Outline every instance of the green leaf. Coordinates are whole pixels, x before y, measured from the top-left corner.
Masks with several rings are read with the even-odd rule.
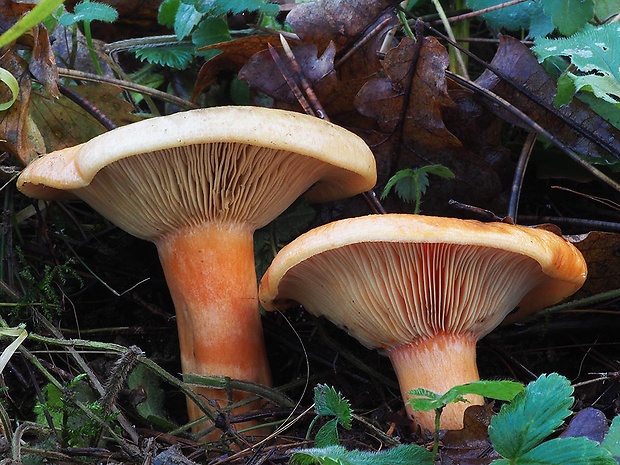
[[[440,394],[434,392],[423,388],[417,388],[410,391],[408,394],[415,397],[410,398],[408,402],[414,411],[429,411],[444,407],[445,405]]]
[[[406,169],[400,170],[393,175],[388,181],[381,195],[382,200],[386,198],[389,193],[398,183],[407,182],[412,182],[410,181],[406,181],[410,178],[413,179],[415,175],[415,170],[408,168]],[[410,199],[414,199],[411,196]]]
[[[210,17],[202,19],[192,35],[192,41],[197,48],[205,46],[228,41],[232,38],[226,21],[220,17]],[[209,52],[213,52],[211,49]]]
[[[164,0],[159,7],[157,21],[162,25],[170,28],[174,27],[175,20],[177,12],[181,3],[181,0]]]
[[[193,44],[184,43],[180,43],[177,45],[162,47],[148,47],[135,50],[136,56],[143,61],[177,69],[184,69],[190,64],[194,57],[194,48]]]
[[[616,416],[613,420],[609,429],[609,430],[601,444],[601,446],[605,448],[610,452],[613,457],[620,458],[620,416]]]
[[[45,20],[49,16],[63,3],[63,0],[44,0],[39,3],[27,14],[18,21],[1,35],[0,36],[0,48],[12,42],[41,22]]]
[[[582,89],[590,91],[596,96],[610,103],[620,105],[620,24],[612,23],[598,27],[587,27],[582,31],[568,38],[552,39],[539,39],[532,49],[540,61],[553,57],[562,56],[570,58],[572,65],[578,70],[565,73],[573,82],[576,92]],[[562,95],[561,100],[565,101],[566,97]]]
[[[182,3],[179,6],[175,16],[174,25],[174,31],[178,39],[181,40],[189,35],[202,18],[202,14],[197,11],[194,6]]]
[[[352,421],[352,411],[348,400],[333,388],[326,385],[319,384],[315,387],[314,392],[315,411],[318,415],[329,416],[334,416],[345,429],[350,429]]]
[[[548,375],[542,375],[536,380],[528,384],[523,392],[517,395],[511,403],[503,405],[499,412],[491,421],[489,428],[489,435],[496,451],[509,460],[513,460],[527,453],[553,432],[570,414],[570,408],[573,402],[572,394],[573,389],[566,377],[553,373]]]
[[[471,394],[475,394],[498,400],[508,401],[513,400],[515,396],[524,391],[524,387],[521,383],[510,381],[487,381],[482,380],[455,386],[442,395],[433,392],[422,388],[419,388],[409,391],[409,395],[417,397],[410,398],[408,402],[415,411],[428,411],[445,407],[446,404],[457,402],[466,402],[465,396]]]
[[[530,35],[534,37],[545,36],[553,31],[554,25],[551,18],[544,13],[541,3],[537,1],[530,0],[481,15],[493,29],[505,29],[513,31],[518,31],[524,29],[529,30]],[[504,0],[467,0],[467,5],[474,10],[479,10],[505,3]]]
[[[5,69],[0,67],[0,81],[8,87],[11,93],[11,98],[7,101],[0,104],[0,111],[4,111],[10,108],[16,100],[19,94],[19,84],[15,77],[9,71]]]
[[[225,15],[230,13],[237,14],[247,11],[257,11],[261,13],[267,14],[272,16],[278,14],[279,10],[278,5],[262,0],[183,0],[185,3],[193,5],[198,11],[204,14],[209,14],[215,16]]]
[[[536,447],[513,462],[517,465],[561,465],[565,464],[576,465],[618,465],[607,449],[599,446],[596,442],[584,437],[571,437],[569,438],[558,438],[547,441]]]
[[[552,18],[554,24],[563,35],[569,36],[579,31],[587,22],[593,18],[594,12],[594,0],[542,0],[543,9],[546,14]]]
[[[338,430],[337,431],[338,419],[334,418],[324,424],[319,430],[315,436],[315,444],[317,448],[326,447],[340,444],[339,443]]]
[[[517,382],[504,380],[492,381],[481,380],[461,385],[455,386],[447,392],[441,397],[445,400],[449,399],[451,395],[462,396],[470,394],[476,394],[488,398],[505,401],[511,401],[526,388],[522,384]]]
[[[59,19],[60,24],[66,27],[83,21],[87,22],[96,21],[100,21],[108,23],[112,23],[118,19],[118,12],[111,6],[102,3],[87,1],[89,2],[81,2],[74,6],[74,13],[64,13]]]
[[[349,451],[340,445],[331,447],[304,449],[295,451],[291,457],[290,462],[293,465],[309,465],[313,464],[330,465],[338,464],[339,465],[433,465],[433,457],[430,451],[416,445],[400,445],[390,449],[378,452],[371,452],[355,450]]]

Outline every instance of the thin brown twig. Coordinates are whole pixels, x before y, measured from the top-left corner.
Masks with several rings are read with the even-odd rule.
[[[455,22],[464,20],[472,18],[494,11],[505,8],[522,3],[529,0],[511,0],[506,2],[478,10],[449,17],[448,18],[448,22]],[[439,20],[430,22],[433,24],[438,24],[442,23]]]
[[[304,73],[291,48],[284,37],[280,35],[284,50],[288,60],[288,64],[295,74],[293,77],[287,67],[280,57],[274,47],[268,44],[270,53],[282,75],[306,113],[310,115],[319,117],[327,121],[331,121],[328,117]],[[377,198],[375,192],[371,190],[363,193],[363,197],[373,212],[383,214],[387,212]],[[295,77],[299,80],[305,92],[305,96],[296,81]]]
[[[511,188],[511,193],[507,215],[509,217],[516,223],[517,221],[518,208],[523,181],[528,163],[534,146],[536,141],[537,135],[536,131],[530,131],[523,145],[515,171]]]
[[[306,114],[316,116],[312,108],[308,102],[297,84],[276,50],[272,45],[268,43],[268,49],[275,63],[284,79],[295,97]]]

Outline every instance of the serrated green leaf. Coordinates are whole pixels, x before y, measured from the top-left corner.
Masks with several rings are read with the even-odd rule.
[[[573,402],[572,394],[574,390],[566,378],[555,373],[547,375],[542,375],[536,380],[528,384],[523,392],[517,395],[511,403],[503,405],[499,412],[491,421],[489,428],[489,435],[496,451],[509,460],[514,460],[530,451],[562,424],[565,418],[570,415],[570,408]]]
[[[337,431],[338,419],[334,418],[324,424],[319,430],[315,436],[315,439],[314,439],[316,447],[322,448],[339,444],[338,429]]]
[[[414,170],[408,168],[401,170],[397,171],[387,182],[381,195],[381,200],[385,199],[389,193],[396,184],[398,182],[408,177],[412,177],[414,174]]]
[[[514,461],[515,465],[561,465],[565,464],[576,465],[617,465],[617,463],[608,450],[598,445],[595,441],[582,437],[572,437],[568,438],[557,438],[544,442],[527,453],[519,457]]]
[[[408,403],[414,411],[429,411],[444,407],[446,405],[442,400],[442,395],[423,388],[417,388],[409,391],[408,394],[412,397],[407,401]]]
[[[579,31],[587,22],[593,18],[594,12],[594,0],[542,0],[543,11],[552,18],[554,24],[563,35],[569,36]]]
[[[183,43],[181,44],[163,47],[153,47],[143,48],[135,50],[136,56],[143,61],[177,69],[184,69],[190,64],[194,57],[194,48],[193,44],[187,44]]]
[[[111,6],[106,4],[89,1],[87,2],[81,2],[75,5],[74,9],[74,13],[64,13],[59,19],[60,24],[66,27],[83,21],[89,22],[96,21],[100,21],[108,23],[112,23],[118,19],[118,12]]]
[[[345,429],[350,429],[352,420],[352,411],[349,402],[337,391],[333,388],[326,385],[319,384],[315,387],[314,392],[315,411],[319,415],[330,416],[334,416]]]
[[[314,448],[295,451],[291,457],[290,463],[294,465],[304,465],[317,464],[326,465],[330,464],[353,465],[433,465],[433,455],[426,449],[416,445],[400,445],[390,449],[378,452],[369,452],[356,450],[350,451],[341,446],[333,446],[322,448]]]
[[[428,165],[418,168],[417,171],[435,175],[442,178],[451,179],[455,178],[455,174],[447,167],[443,165],[439,164],[434,164],[432,165]]]
[[[185,3],[193,5],[197,10],[204,14],[209,14],[215,16],[225,15],[230,13],[237,14],[247,11],[257,11],[264,14],[273,15],[278,14],[279,10],[277,5],[264,0],[184,0]]]
[[[605,448],[610,452],[613,457],[620,458],[620,416],[616,416],[613,420],[610,426],[609,430],[601,444]]]
[[[599,27],[587,27],[582,31],[568,38],[552,39],[539,39],[532,49],[540,61],[553,57],[562,56],[570,58],[572,64],[578,71],[565,74],[574,82],[575,92],[581,89],[588,90],[600,98],[612,104],[618,104],[620,96],[620,25],[616,22]],[[567,100],[563,96],[561,100]]]

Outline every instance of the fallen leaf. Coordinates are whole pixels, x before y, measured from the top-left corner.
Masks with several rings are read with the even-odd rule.
[[[371,79],[362,87],[355,100],[356,107],[362,114],[373,118],[377,123],[374,131],[365,133],[366,140],[373,149],[377,159],[379,186],[384,185],[397,170],[435,164],[447,165],[457,177],[453,180],[433,179],[422,205],[424,213],[446,213],[447,200],[452,199],[475,205],[486,205],[501,192],[501,182],[498,174],[489,162],[462,143],[444,124],[444,115],[448,112],[458,112],[461,108],[451,99],[446,85],[445,70],[449,63],[448,52],[435,38],[424,38],[419,45],[411,39],[403,39],[399,45],[388,52],[383,63],[385,77]],[[391,209],[406,210],[409,206],[396,202],[391,195],[386,203]],[[479,128],[475,134],[482,134]]]
[[[287,21],[292,27],[295,32],[304,42],[314,44],[321,52],[333,41],[337,50],[342,49],[357,39],[374,19],[382,13],[385,9],[390,7],[391,3],[385,0],[380,1],[372,0],[321,0],[313,2],[300,3],[295,6],[287,16]]]
[[[556,93],[556,84],[538,62],[527,46],[516,39],[508,36],[500,36],[499,47],[491,63],[492,66],[528,91],[530,96],[525,95],[488,69],[476,80],[477,84],[491,91],[506,100],[519,109],[577,153],[587,154],[590,159],[603,163],[616,163],[620,157],[620,132],[610,124],[577,99],[553,112],[536,102],[540,102],[553,110],[553,100]],[[513,124],[524,127],[524,123],[518,120],[504,110],[499,110],[493,105],[487,105],[489,109]]]
[[[44,27],[40,26],[33,29],[34,38],[33,43],[32,58],[29,63],[29,69],[32,74],[44,87],[50,96],[55,98],[59,97],[60,93],[58,87],[58,83],[59,77],[56,62],[47,31]]]
[[[332,43],[324,52],[321,57],[317,57],[317,48],[313,45],[305,45],[290,47],[305,77],[312,86],[315,93],[319,96],[322,105],[329,107],[334,91],[338,84],[333,64],[335,53],[335,48]],[[239,78],[247,81],[250,86],[272,97],[277,100],[293,104],[298,102],[290,87],[285,80],[269,51],[265,50],[255,54],[239,72]],[[289,64],[288,59],[282,47],[275,48],[283,64]],[[292,68],[288,65],[287,69],[293,74]]]
[[[191,99],[194,103],[200,95],[215,82],[219,74],[223,72],[238,73],[253,55],[267,49],[268,44],[274,45],[280,45],[280,40],[278,35],[254,35],[240,38],[233,40],[211,45],[198,49],[199,51],[210,50],[220,50],[220,54],[206,61],[202,66],[197,76]]]
[[[44,139],[47,153],[84,142],[106,131],[104,127],[82,108],[69,99],[63,96],[58,99],[51,99],[46,95],[40,92],[33,92],[30,111],[33,119]],[[71,87],[79,94],[119,126],[140,120],[140,118],[132,114],[133,107],[126,101],[119,97],[121,91],[118,87],[106,84],[99,84],[95,85],[84,85]]]
[[[480,406],[470,406],[465,410],[464,419],[464,427],[460,430],[456,430],[446,431],[441,438],[440,459],[440,464],[445,465],[486,465],[501,457],[492,448],[491,442],[488,436],[488,428],[493,413],[491,404]]]
[[[20,159],[23,164],[27,164],[32,159],[44,153],[44,143],[33,124],[29,114],[29,106],[31,102],[31,80],[27,62],[11,51],[6,51],[0,58],[0,66],[12,73],[19,83],[19,93],[17,99],[9,109],[0,113],[0,150],[3,150]],[[9,90],[4,86],[0,86],[0,101],[9,101],[5,93]]]
[[[573,237],[572,243],[578,248],[584,257],[588,266],[588,276],[586,282],[579,292],[574,298],[580,298],[620,288],[620,234],[608,232],[593,231],[586,234]]]

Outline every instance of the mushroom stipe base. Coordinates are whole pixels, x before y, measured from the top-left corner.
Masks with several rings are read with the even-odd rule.
[[[420,339],[411,344],[394,348],[388,354],[397,376],[409,417],[423,429],[432,430],[435,420],[435,411],[426,412],[412,411],[407,401],[411,397],[407,392],[417,388],[425,388],[441,394],[445,393],[454,386],[479,380],[479,376],[476,361],[476,338],[470,334],[454,334],[441,333],[431,338]],[[466,396],[468,403],[461,402],[449,404],[443,410],[441,417],[441,429],[461,429],[463,425],[463,417],[465,409],[472,405],[481,405],[485,402],[481,396],[471,395]]]

